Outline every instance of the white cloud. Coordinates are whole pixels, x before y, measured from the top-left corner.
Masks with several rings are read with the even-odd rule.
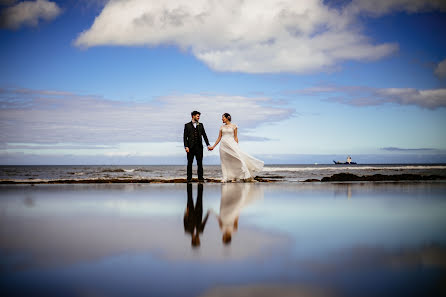
[[[394,103],[402,105],[415,105],[421,107],[430,109],[434,109],[442,107],[446,107],[446,89],[442,89],[420,90],[409,88],[388,88],[386,89],[381,89],[377,90],[376,94],[380,95],[383,102],[388,103]]]
[[[17,4],[11,7],[6,8],[3,12],[1,16],[1,27],[12,29],[17,29],[24,25],[37,26],[40,20],[44,20],[49,21],[55,18],[60,15],[62,11],[56,3],[51,1],[43,0],[38,0],[36,1],[24,1]]]
[[[156,46],[165,44],[174,45],[187,50],[214,70],[221,71],[235,71],[253,73],[276,72],[288,72],[301,73],[330,70],[340,62],[346,60],[375,60],[388,55],[397,50],[397,45],[389,43],[375,45],[359,31],[355,15],[348,10],[339,10],[329,7],[319,0],[298,1],[290,0],[271,0],[267,1],[251,0],[241,1],[237,0],[217,1],[206,0],[184,1],[177,0],[159,1],[135,0],[115,0],[108,2],[89,30],[82,32],[75,42],[79,47],[89,47],[101,45],[114,45],[133,46],[138,45]]]
[[[190,121],[190,111],[195,110],[202,112],[202,119],[209,137],[215,137],[221,124],[221,114],[225,112],[231,113],[235,123],[239,124],[241,133],[248,132],[252,129],[264,123],[278,122],[292,115],[294,111],[283,105],[277,105],[271,98],[252,98],[236,96],[214,95],[176,95],[160,97],[150,102],[143,103],[114,101],[92,96],[81,96],[64,92],[0,89],[0,143],[41,143],[52,144],[56,143],[87,144],[112,144],[128,142],[182,142],[182,135],[185,122]]]
[[[323,94],[330,101],[356,106],[369,106],[387,104],[391,103],[401,105],[414,105],[422,108],[433,109],[442,108],[446,107],[446,89],[436,89],[420,90],[412,88],[376,88],[357,86],[318,86],[297,91],[298,94],[312,95]]]
[[[442,61],[437,65],[437,66],[434,72],[437,77],[442,78],[446,78],[446,59]]]

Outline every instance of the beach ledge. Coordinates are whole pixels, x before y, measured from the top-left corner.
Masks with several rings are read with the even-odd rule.
[[[182,183],[188,183],[185,178],[164,179],[160,178],[143,179],[125,178],[94,178],[92,179],[61,179],[49,180],[39,179],[17,180],[0,180],[0,184],[102,184],[139,183],[173,184]],[[432,175],[407,174],[391,175],[376,174],[360,176],[349,173],[339,173],[328,177],[324,177],[321,179],[309,179],[302,181],[307,183],[312,182],[351,182],[362,181],[375,182],[398,181],[423,181],[446,180],[446,176]],[[267,183],[283,181],[284,176],[257,176],[254,180],[257,182]],[[205,178],[204,183],[221,183],[221,179]],[[193,178],[191,182],[199,182],[197,178]]]
[[[434,175],[427,175],[425,176],[417,174],[409,174],[389,175],[377,174],[360,176],[349,173],[338,173],[340,174],[335,174],[329,177],[325,177],[320,180],[314,179],[309,179],[304,182],[337,182],[360,181],[423,181],[442,180],[446,180],[446,177],[442,176]]]
[[[31,179],[27,180],[0,180],[0,184],[108,184],[131,183],[164,183],[168,184],[177,183],[187,183],[187,179],[185,178],[162,179],[160,178],[149,179],[115,178],[94,178],[92,179],[66,179],[44,180],[40,179],[34,180]],[[261,177],[256,177],[254,180],[258,182],[274,182],[274,180]],[[210,183],[221,183],[220,179],[205,178],[203,182]],[[197,178],[193,178],[191,182],[199,182]]]

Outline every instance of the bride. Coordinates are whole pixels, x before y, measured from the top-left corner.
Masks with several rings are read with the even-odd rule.
[[[215,143],[209,150],[213,150],[221,140],[220,149],[220,156],[222,172],[223,177],[222,182],[241,180],[246,181],[252,181],[258,172],[262,171],[264,164],[264,162],[253,157],[243,152],[239,147],[237,133],[237,125],[231,123],[231,115],[225,112],[222,116],[222,120],[223,124],[220,129],[218,138]]]

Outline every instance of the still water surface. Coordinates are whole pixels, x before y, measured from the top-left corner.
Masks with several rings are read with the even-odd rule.
[[[12,185],[0,187],[0,296],[280,296],[444,296],[446,279],[446,182],[418,183],[293,184],[289,183],[261,184],[179,184],[45,185]]]

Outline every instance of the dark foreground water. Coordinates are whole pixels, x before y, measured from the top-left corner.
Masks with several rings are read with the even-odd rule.
[[[377,183],[321,184],[282,183],[268,184],[194,184],[188,189],[186,184],[44,185],[0,185],[0,296],[7,296],[446,296],[446,182],[426,183]],[[223,243],[223,233],[231,234],[231,243]],[[193,232],[195,225],[202,233]]]

